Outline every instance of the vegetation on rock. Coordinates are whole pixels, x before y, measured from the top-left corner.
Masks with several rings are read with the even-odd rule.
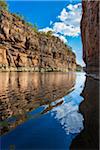
[[[5,0],[0,0],[0,10],[5,9],[3,10],[8,10],[8,6]]]
[[[1,44],[0,45],[0,70],[7,71],[58,71],[75,71],[76,67],[76,57],[74,53],[73,51],[72,53],[72,48],[67,45],[57,37],[54,36],[52,31],[48,31],[47,33],[43,32],[39,32],[38,29],[37,25],[26,21],[24,17],[18,13],[16,14],[12,14],[6,10],[4,9],[2,10],[1,11],[1,21],[0,30],[2,31],[0,35]]]

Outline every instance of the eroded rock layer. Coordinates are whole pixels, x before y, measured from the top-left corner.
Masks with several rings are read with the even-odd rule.
[[[3,71],[70,71],[68,70],[74,71],[76,68],[76,58],[74,53],[57,37],[55,37],[50,35],[48,36],[42,33],[34,31],[31,27],[26,24],[24,20],[19,19],[16,15],[11,14],[6,11],[2,11],[0,17],[0,70]]]
[[[99,72],[99,57],[100,59],[99,50],[99,1],[83,1],[82,3],[83,15],[82,13],[81,29],[82,38],[83,48],[83,58],[86,64],[86,69],[87,73],[98,74]]]

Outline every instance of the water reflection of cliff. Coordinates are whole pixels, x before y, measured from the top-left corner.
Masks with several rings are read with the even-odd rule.
[[[96,80],[92,78],[88,77],[87,76],[84,89],[82,93],[83,98],[84,96],[84,101],[82,102],[80,106],[80,110],[82,114],[84,117],[84,129],[73,141],[71,145],[71,149],[76,150],[74,149],[93,150],[98,150],[99,148],[99,80]]]
[[[56,100],[61,98],[69,92],[73,87],[75,83],[75,78],[76,78],[75,74],[71,73],[66,74],[64,73],[46,73],[42,74],[38,73],[0,73],[1,84],[0,85],[0,89],[1,109],[2,112],[1,117],[1,126],[2,124],[1,130],[1,134],[2,134],[9,131],[10,129],[14,128],[18,125],[25,121],[28,117],[26,112],[32,111],[40,106],[45,105],[50,105],[51,102],[56,101]],[[59,103],[54,106],[59,105],[62,103],[62,102]],[[49,109],[52,109],[52,107],[50,108],[49,106]],[[45,111],[42,112],[45,113]]]

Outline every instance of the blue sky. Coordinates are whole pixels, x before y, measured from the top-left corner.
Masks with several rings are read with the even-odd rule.
[[[84,65],[83,61],[82,60],[82,46],[79,28],[80,25],[79,20],[80,22],[81,12],[81,0],[75,0],[77,1],[71,0],[62,1],[60,0],[50,0],[52,1],[44,0],[46,1],[38,0],[37,1],[31,0],[27,1],[21,0],[7,0],[7,2],[9,6],[10,11],[14,13],[19,13],[23,15],[27,21],[28,21],[34,24],[34,23],[37,24],[37,25],[41,32],[42,31],[48,32],[46,31],[51,30],[53,31],[55,36],[59,36],[61,39],[62,40],[72,47],[73,50],[76,54],[77,58],[77,62],[82,65]]]

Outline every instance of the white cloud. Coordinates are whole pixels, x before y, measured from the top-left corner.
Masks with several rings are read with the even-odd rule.
[[[53,21],[50,21],[50,25],[54,24],[53,23]]]
[[[81,13],[81,3],[79,3],[74,5],[70,4],[68,5],[67,8],[68,10],[65,9],[65,8],[61,11],[60,16],[57,17],[60,19],[60,22],[56,22],[56,29],[58,32],[59,28],[59,25],[60,25],[65,28],[59,31],[63,34],[69,36],[78,36],[80,33],[80,27]],[[58,30],[57,28],[58,26]],[[64,24],[61,24],[62,23]],[[61,26],[60,28],[61,29]]]
[[[79,3],[74,5],[70,4],[65,8],[63,8],[63,9],[58,17],[59,19],[59,21],[58,22],[54,22],[54,24],[51,20],[50,23],[51,26],[52,24],[52,29],[51,27],[47,27],[39,30],[40,31],[46,32],[51,31],[54,33],[53,35],[58,37],[66,43],[67,41],[66,36],[72,36],[74,37],[79,35],[80,33],[80,28],[81,12],[81,3]]]
[[[73,11],[77,9],[81,8],[81,3],[79,3],[74,5],[70,4],[67,6],[68,9]]]
[[[82,129],[83,131],[83,121],[84,119],[82,115],[78,111],[79,108],[77,107],[79,107],[76,100],[76,102],[75,103],[73,99],[72,99],[68,102],[64,103],[61,105],[57,107],[52,110],[52,116],[54,116],[54,118],[58,120],[58,121],[61,125],[62,127],[65,131],[67,135],[71,134],[80,133],[81,131]],[[81,102],[79,101],[78,101],[79,104]]]
[[[47,33],[49,31],[55,32],[54,31],[52,28],[48,27],[41,29],[38,30],[41,32],[46,32]]]
[[[83,101],[83,97],[80,96],[80,93],[82,93],[82,89],[83,90],[86,77],[83,75],[81,76],[77,76],[76,81],[73,92],[70,93],[59,100],[59,102],[63,100],[63,103],[60,105],[56,107],[51,110],[52,114],[56,120],[60,123],[63,129],[65,130],[66,134],[70,134],[71,132],[71,134],[80,133],[83,129],[84,128],[83,123],[84,119],[81,113],[79,113],[79,106],[82,101]]]
[[[74,27],[70,25],[67,25],[63,22],[56,22],[55,24],[54,22],[53,30],[57,33],[59,33],[65,36],[78,36],[80,32],[80,28],[78,27]]]
[[[56,37],[59,37],[61,40],[62,41],[65,43],[67,43],[68,42],[66,38],[64,36],[54,33],[56,34],[52,34]]]
[[[55,33],[54,29],[47,27],[46,28],[40,29],[39,30],[40,32],[44,32],[47,33],[48,31],[52,31],[53,32],[53,36],[58,37],[65,43],[67,43],[67,39],[62,35]]]
[[[60,16],[57,17],[62,21],[65,21],[67,16],[68,16],[68,13],[67,13],[65,8],[64,8],[61,13]]]

